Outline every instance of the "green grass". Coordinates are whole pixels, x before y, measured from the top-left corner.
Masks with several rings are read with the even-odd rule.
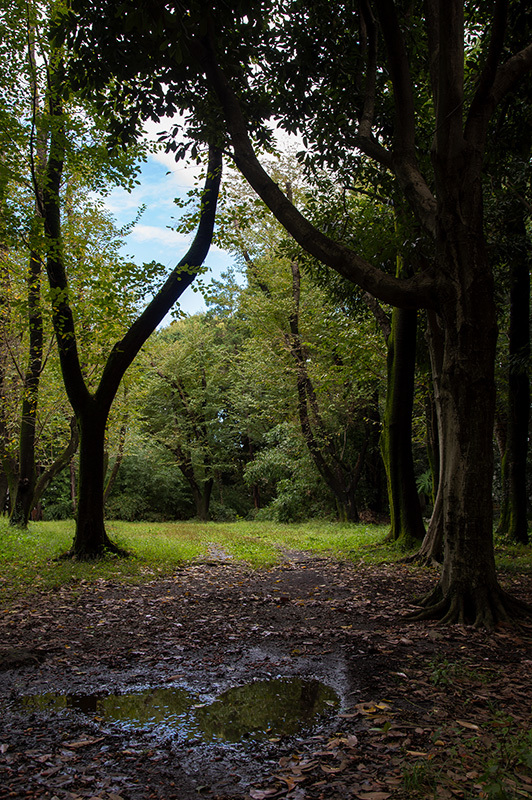
[[[57,560],[70,548],[74,533],[74,521],[60,521],[31,523],[27,531],[11,528],[4,517],[0,522],[0,602],[24,591],[57,589],[62,586],[94,581],[98,579],[137,582],[172,573],[177,567],[195,560],[209,560],[210,547],[221,549],[234,560],[243,561],[254,567],[267,567],[279,562],[282,556],[281,548],[306,550],[358,560],[389,560],[394,553],[390,548],[378,546],[386,532],[385,527],[315,522],[298,525],[284,525],[266,522],[206,523],[192,522],[158,523],[130,523],[114,521],[107,524],[109,536],[131,554],[127,559],[107,558],[94,562],[78,563],[70,559]]]
[[[131,554],[128,559],[106,558],[96,562],[78,563],[71,560],[56,560],[71,547],[74,531],[74,521],[60,521],[31,523],[27,531],[10,528],[5,518],[0,518],[0,603],[23,591],[56,589],[62,586],[101,579],[134,582],[141,582],[174,572],[179,566],[194,560],[209,560],[210,547],[221,549],[234,560],[243,561],[254,567],[267,567],[279,562],[284,550],[298,549],[369,564],[394,561],[402,557],[405,553],[384,541],[388,526],[344,524],[319,521],[288,525],[268,522],[201,523],[195,521],[167,523],[131,523],[112,521],[107,524],[110,537]],[[497,550],[500,569],[511,573],[532,571],[531,549],[500,544]]]

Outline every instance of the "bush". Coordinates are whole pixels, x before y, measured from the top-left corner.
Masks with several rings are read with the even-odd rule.
[[[71,519],[74,515],[72,504],[70,499],[61,499],[56,502],[48,503],[43,507],[42,514],[42,519],[45,521],[53,521]]]
[[[264,508],[257,511],[255,515],[256,520],[272,521],[282,523],[290,523],[299,522],[314,518],[334,519],[335,515],[331,506],[330,498],[326,489],[320,486],[314,486],[312,491],[309,486],[287,479],[278,482],[277,487],[278,495]]]
[[[106,514],[107,518],[122,519],[128,521],[161,521],[193,518],[195,511],[191,496],[180,471],[177,467],[163,463],[154,456],[143,454],[125,457],[122,463],[106,505]]]
[[[235,522],[238,518],[237,512],[231,507],[220,503],[216,501],[211,501],[209,510],[210,514],[209,515],[211,520],[217,522]]]

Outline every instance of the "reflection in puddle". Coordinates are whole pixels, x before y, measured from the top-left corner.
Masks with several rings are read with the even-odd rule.
[[[200,703],[198,696],[179,688],[158,688],[122,695],[61,695],[50,693],[22,698],[18,706],[27,711],[59,711],[63,709],[75,709],[111,722],[120,722],[130,727],[147,727],[163,724],[185,738],[200,738],[204,741],[219,741],[236,742],[245,738],[261,739],[294,734],[312,725],[319,717],[340,704],[337,695],[331,688],[317,681],[294,678],[284,679],[280,678],[255,682],[226,691],[209,704]]]
[[[228,690],[196,713],[196,721],[204,739],[209,741],[216,740],[235,742],[247,737],[257,739],[281,735],[291,735],[308,726],[319,716],[338,704],[338,698],[333,690],[318,681],[306,681],[299,679],[272,679],[253,683]]]

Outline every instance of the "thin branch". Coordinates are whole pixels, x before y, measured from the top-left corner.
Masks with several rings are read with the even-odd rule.
[[[363,0],[361,4],[361,21],[363,25],[367,43],[366,75],[364,97],[364,103],[359,125],[359,132],[362,137],[371,138],[375,107],[376,74],[377,72],[377,28],[372,10],[367,0]]]
[[[415,148],[415,115],[410,68],[403,36],[393,0],[376,0],[376,6],[380,25],[387,51],[388,61],[395,99],[396,123],[396,140],[395,147],[401,151],[413,152]]]

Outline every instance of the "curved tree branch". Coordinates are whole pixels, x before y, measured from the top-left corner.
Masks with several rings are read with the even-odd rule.
[[[212,239],[218,194],[221,179],[222,157],[218,148],[210,147],[208,170],[201,202],[200,222],[194,239],[189,249],[159,291],[140,316],[132,325],[121,341],[115,344],[106,363],[95,397],[102,400],[106,397],[111,403],[123,375],[145,342],[187,287],[192,283],[208,252]]]
[[[261,166],[255,153],[248,134],[247,127],[239,102],[228,81],[216,61],[213,49],[207,44],[204,53],[204,70],[222,107],[233,146],[236,166],[279,221],[298,243],[310,254],[385,302],[401,307],[428,307],[433,308],[437,307],[436,281],[426,273],[420,273],[409,279],[398,279],[386,274],[345,246],[331,239],[318,230],[303,216]]]

